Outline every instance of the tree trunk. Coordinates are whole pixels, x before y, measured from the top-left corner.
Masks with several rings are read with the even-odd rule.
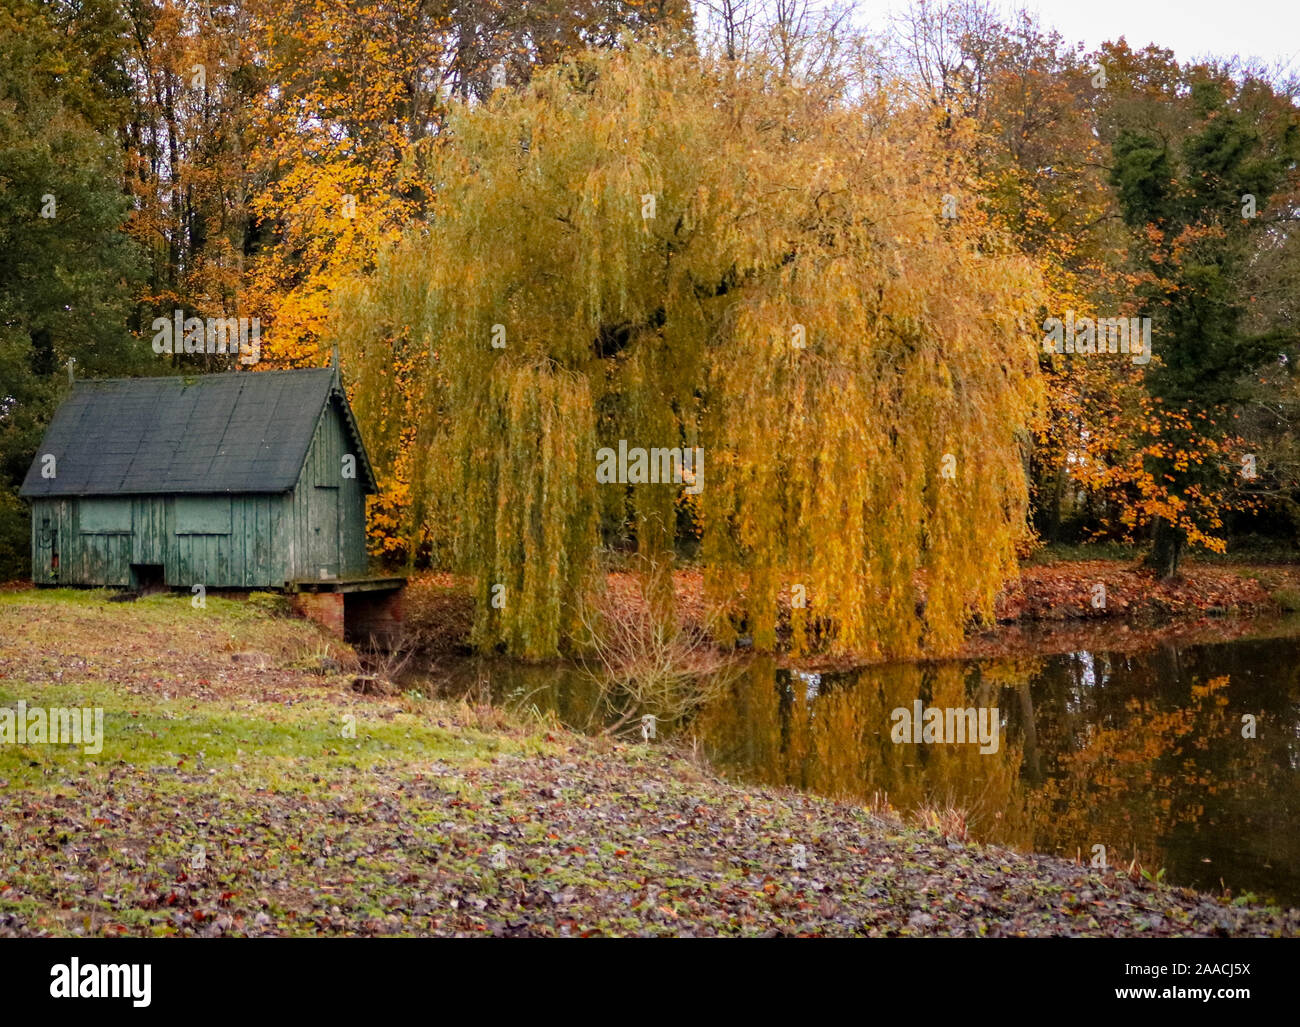
[[[1156,521],[1152,547],[1144,563],[1156,571],[1161,579],[1170,579],[1177,575],[1185,541],[1185,533],[1161,518]]]

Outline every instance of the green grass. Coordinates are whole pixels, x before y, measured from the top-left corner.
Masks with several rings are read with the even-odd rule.
[[[341,759],[355,769],[368,769],[389,760],[463,758],[470,752],[481,756],[501,750],[504,740],[494,735],[453,733],[409,712],[367,715],[363,708],[351,712],[326,703],[283,706],[258,705],[247,713],[230,709],[228,705],[183,699],[126,701],[115,688],[94,683],[65,686],[37,685],[18,690],[6,683],[0,690],[0,703],[13,706],[19,698],[46,707],[103,707],[104,713],[102,752],[91,756],[77,745],[0,745],[0,775],[13,786],[39,787],[47,776],[72,774],[90,760],[102,766],[131,765],[145,770],[181,766],[192,772],[198,768],[250,778],[276,774],[295,762],[305,771],[337,766]]]
[[[1113,542],[1098,542],[1096,543],[1051,543],[1032,553],[1025,562],[1031,565],[1048,565],[1063,562],[1102,560],[1135,561],[1141,557],[1144,551],[1141,547]]]
[[[1300,612],[1300,590],[1293,588],[1280,588],[1272,593],[1272,597],[1285,612]]]
[[[1300,560],[1300,553],[1295,544],[1280,540],[1247,536],[1233,542],[1225,553],[1219,554],[1200,548],[1189,551],[1184,558],[1185,562],[1211,564],[1258,563],[1262,564],[1295,563]],[[1111,542],[1067,543],[1058,542],[1047,544],[1030,555],[1024,562],[1030,565],[1048,565],[1057,563],[1096,560],[1112,560],[1136,563],[1145,557],[1149,547],[1145,545]]]
[[[208,595],[205,608],[194,608],[186,594],[158,593],[130,603],[110,603],[108,590],[53,589],[0,593],[0,637],[29,631],[38,649],[0,644],[0,667],[18,665],[0,680],[0,703],[12,706],[21,698],[30,706],[104,709],[102,752],[90,756],[78,745],[0,745],[0,776],[12,787],[40,787],[43,780],[75,774],[89,762],[101,767],[176,768],[192,774],[201,760],[205,772],[232,778],[232,785],[280,776],[291,766],[310,776],[344,764],[362,770],[393,761],[481,758],[514,746],[511,735],[437,726],[447,707],[408,699],[380,703],[364,701],[348,690],[346,673],[327,680],[317,674],[321,656],[348,653],[309,622],[268,617],[268,604]],[[243,649],[265,655],[251,666],[232,662],[231,655]],[[210,684],[220,687],[224,694],[205,700]]]

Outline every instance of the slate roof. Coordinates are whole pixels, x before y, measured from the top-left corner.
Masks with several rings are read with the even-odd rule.
[[[279,493],[292,489],[298,480],[323,407],[332,398],[337,404],[358,452],[358,475],[366,492],[378,491],[360,435],[334,368],[103,380],[79,380],[55,414],[19,493],[25,497],[145,494]],[[41,477],[43,455],[55,455],[56,477]]]

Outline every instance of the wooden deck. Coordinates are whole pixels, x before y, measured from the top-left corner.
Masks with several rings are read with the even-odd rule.
[[[290,594],[305,593],[345,593],[398,591],[406,585],[407,578],[403,576],[394,577],[376,577],[333,579],[301,579],[286,583],[285,591]]]

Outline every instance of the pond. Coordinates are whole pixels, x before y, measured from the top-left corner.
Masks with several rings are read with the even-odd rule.
[[[1073,859],[1165,871],[1164,882],[1300,905],[1300,629],[1295,619],[1263,637],[1217,643],[1170,644],[1138,652],[1093,650],[992,660],[881,665],[821,674],[785,670],[761,656],[750,659],[716,699],[684,725],[657,724],[657,739],[686,730],[716,770],[733,780],[788,787],[908,812],[924,807],[963,810],[970,838]],[[443,688],[488,690],[498,703],[555,712],[568,726],[590,729],[597,688],[581,670],[483,661],[460,665]]]

